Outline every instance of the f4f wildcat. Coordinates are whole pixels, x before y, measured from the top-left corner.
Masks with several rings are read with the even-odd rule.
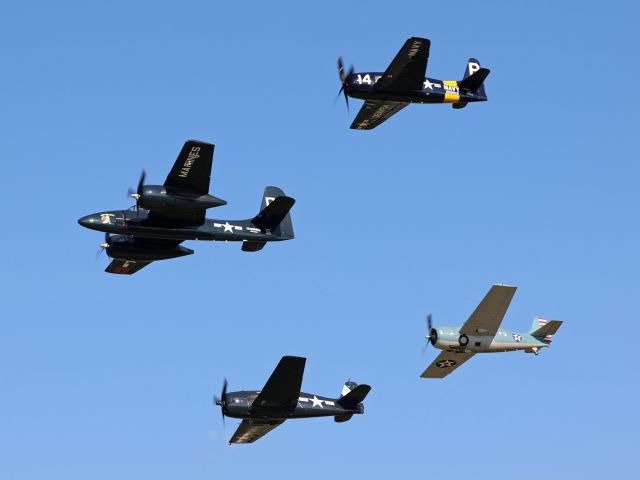
[[[192,254],[193,250],[180,246],[184,240],[218,240],[242,242],[242,250],[248,252],[260,251],[267,242],[289,240],[295,238],[289,212],[295,200],[276,187],[266,187],[262,199],[260,212],[252,218],[244,220],[215,220],[205,218],[206,209],[226,205],[225,201],[210,195],[209,191],[214,145],[189,139],[184,145],[175,163],[163,185],[145,185],[145,171],[141,176],[136,191],[129,194],[136,200],[136,206],[126,210],[106,211],[85,216],[78,220],[79,224],[89,229],[105,232],[104,242],[100,246],[113,260],[105,270],[110,273],[131,275],[156,260],[163,260]]]
[[[343,93],[348,107],[348,97],[366,100],[352,124],[350,129],[371,130],[411,103],[451,103],[454,109],[464,108],[468,103],[488,100],[483,83],[491,71],[481,67],[479,61],[473,58],[469,59],[462,81],[442,80],[425,77],[430,47],[430,40],[424,38],[410,37],[384,72],[366,72],[356,73],[352,65],[346,74],[342,57],[337,60],[341,85],[339,94]]]
[[[223,422],[225,416],[243,420],[228,443],[232,444],[253,443],[288,419],[334,416],[335,422],[345,422],[351,419],[353,415],[364,413],[363,401],[371,389],[369,385],[359,385],[350,381],[346,382],[338,399],[300,392],[306,359],[302,357],[283,356],[262,390],[227,392],[227,382],[225,378],[220,398],[214,398],[214,403],[222,408]]]
[[[427,318],[429,332],[426,338],[433,346],[443,351],[422,374],[421,378],[443,378],[478,353],[504,352],[521,350],[538,355],[540,350],[550,346],[553,336],[562,324],[558,319],[549,322],[542,318],[535,318],[530,330],[524,334],[501,329],[500,326],[517,287],[502,285],[494,285],[462,327],[433,327],[430,314]]]

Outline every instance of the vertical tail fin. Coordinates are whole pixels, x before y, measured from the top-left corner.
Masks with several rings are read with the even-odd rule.
[[[529,333],[534,336],[541,336],[539,335],[534,335],[549,323],[547,320],[541,317],[535,317],[533,321],[531,329]],[[550,334],[542,336],[545,341],[551,342],[553,338],[553,335]]]
[[[463,81],[481,69],[480,62],[474,58],[470,58],[465,69]],[[486,96],[485,88],[483,83],[477,88],[476,93],[479,95],[487,97]]]
[[[358,386],[358,384],[350,380],[348,380],[344,385],[342,389],[340,397],[342,398],[343,397],[350,393],[352,390]]]
[[[368,385],[363,384],[358,386],[355,382],[348,381],[343,388],[342,392],[345,393],[339,398],[338,403],[344,407],[351,407],[355,406],[364,401],[365,397],[366,397],[372,388]]]
[[[333,418],[335,422],[345,422],[351,419],[354,414],[364,414],[364,408],[363,401],[371,389],[369,385],[364,384],[360,385],[349,380],[345,383],[340,396],[336,403],[345,409],[347,413],[341,415],[337,415]]]
[[[251,220],[257,227],[264,229],[269,229],[274,235],[288,239],[294,238],[294,233],[291,219],[289,211],[295,202],[293,198],[287,197],[281,189],[273,186],[269,186],[265,188],[261,202],[261,206],[260,213]]]

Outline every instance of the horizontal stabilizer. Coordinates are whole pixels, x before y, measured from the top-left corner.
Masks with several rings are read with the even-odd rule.
[[[242,244],[242,251],[249,252],[255,252],[260,250],[265,246],[267,242],[265,241],[249,241],[245,240]]]
[[[353,416],[353,414],[346,414],[342,415],[337,415],[334,417],[334,421],[338,423],[346,422],[346,421],[350,420]]]
[[[272,201],[255,217],[251,221],[253,224],[262,229],[275,229],[285,218],[296,201],[293,198],[285,196],[279,196]]]
[[[485,80],[489,74],[490,70],[486,68],[480,68],[471,75],[467,77],[463,80],[458,83],[459,88],[468,90],[474,92],[478,90]]]
[[[344,407],[348,405],[355,405],[363,401],[370,391],[371,387],[365,384],[361,384],[356,387],[348,393],[340,398],[337,403]]]
[[[563,322],[558,320],[554,320],[547,323],[530,334],[535,337],[546,337],[555,334],[562,324]]]

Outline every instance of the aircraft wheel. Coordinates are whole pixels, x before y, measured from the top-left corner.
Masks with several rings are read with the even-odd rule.
[[[459,344],[464,347],[465,346],[467,346],[469,342],[469,338],[465,334],[461,334],[459,338]]]

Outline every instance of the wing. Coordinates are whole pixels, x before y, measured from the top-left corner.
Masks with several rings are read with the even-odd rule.
[[[263,409],[292,410],[296,407],[299,397],[306,359],[304,357],[284,356],[280,361],[265,385],[252,404],[252,409],[256,410]]]
[[[484,298],[460,330],[460,334],[473,335],[480,335],[495,336],[506,313],[517,287],[504,285],[493,285]]]
[[[425,79],[430,45],[430,40],[416,37],[411,37],[405,43],[394,59],[379,80],[375,83],[375,90],[380,91],[400,91],[421,90]]]
[[[352,124],[350,129],[368,130],[372,129],[379,125],[396,113],[408,105],[408,103],[402,102],[397,102],[374,100],[366,100]]]
[[[107,267],[104,271],[108,273],[128,275],[132,275],[151,263],[151,261],[132,261],[117,259],[113,259],[111,263]]]
[[[169,174],[164,184],[169,189],[174,188],[189,191],[200,194],[207,194],[209,191],[214,145],[207,143],[194,140],[188,140],[184,145]]]
[[[463,353],[443,351],[420,376],[423,378],[444,378],[461,365],[472,357],[475,353]]]
[[[229,444],[237,444],[252,443],[259,439],[284,422],[284,420],[271,421],[244,419],[239,426],[229,441]]]

